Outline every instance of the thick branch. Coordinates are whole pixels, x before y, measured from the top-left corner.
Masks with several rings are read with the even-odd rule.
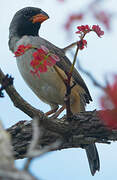
[[[88,144],[95,143],[93,142],[104,143],[108,143],[111,141],[116,141],[117,139],[117,131],[115,130],[110,130],[105,127],[99,118],[96,111],[92,111],[94,112],[89,112],[81,113],[77,115],[73,115],[72,118],[72,122],[68,123],[65,118],[52,120],[50,119],[44,118],[40,120],[45,130],[44,134],[40,140],[39,145],[43,146],[48,145],[54,142],[59,139],[61,139],[63,143],[62,144],[59,148],[52,150],[59,150],[67,148],[72,148],[77,147],[77,148],[81,147],[82,148]],[[8,130],[12,137],[12,143],[14,150],[14,154],[17,159],[26,157],[26,153],[32,137],[32,121],[20,121],[20,122],[16,124],[10,128]]]

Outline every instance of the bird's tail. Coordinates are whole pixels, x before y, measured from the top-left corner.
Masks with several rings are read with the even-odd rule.
[[[90,169],[92,175],[94,176],[95,172],[98,170],[99,172],[100,168],[100,162],[98,152],[95,144],[91,144],[85,147],[85,148],[88,160]]]

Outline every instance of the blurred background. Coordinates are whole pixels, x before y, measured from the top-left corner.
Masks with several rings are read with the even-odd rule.
[[[0,66],[4,73],[8,73],[15,78],[14,84],[17,90],[21,96],[35,107],[45,112],[49,110],[49,106],[41,102],[33,93],[28,87],[23,80],[18,70],[15,59],[14,55],[9,51],[8,44],[9,25],[15,13],[20,9],[27,6],[31,6],[38,7],[42,9],[50,15],[50,19],[42,24],[40,31],[40,36],[48,40],[57,46],[64,47],[73,42],[77,40],[79,35],[75,34],[78,25],[86,24],[90,25],[97,24],[103,29],[105,33],[102,38],[98,38],[94,33],[90,33],[86,38],[88,42],[88,46],[82,51],[80,51],[79,55],[80,63],[84,69],[90,71],[95,78],[102,84],[104,85],[105,81],[105,77],[109,79],[112,75],[117,73],[117,53],[116,49],[117,33],[116,31],[117,27],[117,11],[116,0],[96,0],[86,0],[78,1],[66,0],[62,1],[58,0],[21,0],[16,2],[16,0],[12,0],[8,1],[5,0],[0,2],[0,17],[1,22],[0,31],[1,32],[0,37]],[[44,180],[65,180],[65,179],[69,180],[88,179],[100,180],[107,179],[105,180],[115,179],[117,175],[116,167],[117,157],[117,143],[115,142],[110,145],[98,144],[97,145],[100,157],[101,165],[101,169],[99,173],[92,177],[89,170],[88,163],[86,156],[85,151],[81,149],[70,149],[49,153],[41,158],[38,158],[32,162],[31,168],[31,172],[37,177]],[[9,127],[21,120],[31,120],[28,116],[19,110],[15,108],[5,92],[5,98],[0,98],[0,106],[1,110],[0,117],[1,118],[5,128]],[[94,86],[93,85],[90,79],[81,73],[81,74],[87,85],[91,94],[93,101],[87,106],[87,110],[92,110],[96,109],[99,110],[100,108],[99,100],[102,94],[102,91]],[[19,168],[23,168],[23,164],[25,160],[17,160],[15,165]],[[83,13],[83,17],[80,21],[78,18],[74,18],[74,15],[78,15]],[[103,23],[106,21],[101,22],[105,15],[106,12],[106,17],[109,22]],[[68,55],[72,62],[73,58],[69,52]],[[66,28],[66,24],[71,26]],[[101,14],[100,12],[105,12]]]

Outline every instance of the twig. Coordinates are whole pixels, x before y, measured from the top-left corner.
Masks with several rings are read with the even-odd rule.
[[[71,44],[62,49],[64,52],[65,52],[76,45],[77,45],[77,42],[75,42]]]
[[[4,95],[2,91],[6,89],[8,86],[13,85],[13,82],[14,78],[13,78],[7,74],[2,80],[1,84],[0,93],[0,97],[4,97]]]
[[[32,125],[33,133],[31,144],[30,143],[29,149],[27,155],[27,157],[29,157],[26,162],[24,166],[24,170],[28,171],[29,169],[29,167],[33,158],[32,158],[31,154],[35,151],[37,145],[40,137],[41,135],[41,128],[39,128],[39,121],[36,116],[32,121]]]
[[[78,52],[80,48],[80,45],[83,41],[84,36],[85,38],[86,33],[84,33],[84,34],[80,36],[80,42],[79,40],[80,44],[77,43],[77,47],[75,52],[74,59],[69,72],[66,72],[67,78],[67,80],[65,84],[66,86],[66,92],[65,97],[66,95],[66,102],[65,100],[67,112],[67,120],[70,120],[70,118],[72,114],[70,106],[70,99],[71,89],[70,84],[72,75],[74,68],[77,58]]]
[[[76,51],[75,53],[73,62],[69,72],[66,72],[67,78],[65,85],[66,85],[66,89],[65,100],[66,108],[67,114],[66,112],[67,116],[67,120],[70,120],[70,118],[72,114],[70,105],[70,101],[71,87],[70,83],[71,81],[72,74],[76,61],[78,53],[79,47],[80,46],[77,46]]]
[[[68,73],[72,73],[76,62],[78,53],[79,47],[80,46],[77,46],[76,51],[74,57],[74,59],[72,65],[70,69],[70,72]]]
[[[29,156],[33,151],[34,149],[35,151],[38,142],[42,134],[42,130],[40,126],[39,128],[39,120],[36,116],[32,121],[32,126],[33,132],[32,141],[29,147],[28,154]]]

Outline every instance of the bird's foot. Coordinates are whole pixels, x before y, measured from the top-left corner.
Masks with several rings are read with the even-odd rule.
[[[58,109],[58,107],[55,108],[45,113],[46,116],[48,116],[54,113],[56,113],[56,112]]]
[[[54,113],[55,114],[51,116],[52,119],[56,118],[63,112],[66,107],[64,104],[59,110]]]

